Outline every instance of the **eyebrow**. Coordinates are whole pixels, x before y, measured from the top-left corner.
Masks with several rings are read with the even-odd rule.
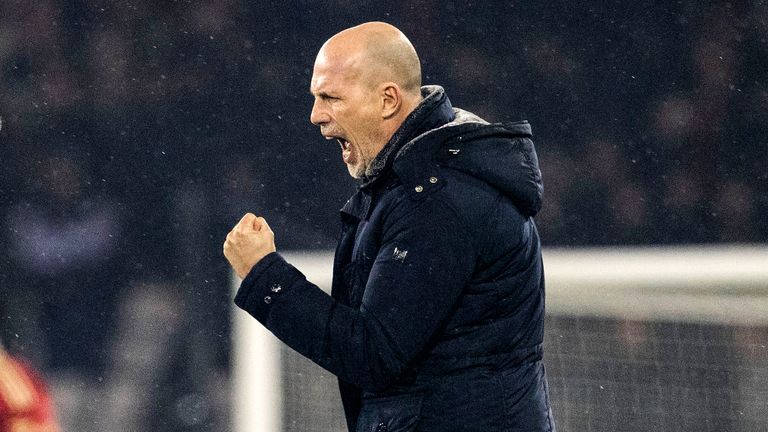
[[[325,91],[321,91],[315,94],[310,91],[310,94],[316,97],[325,98],[337,98],[337,96],[334,96],[330,94]]]

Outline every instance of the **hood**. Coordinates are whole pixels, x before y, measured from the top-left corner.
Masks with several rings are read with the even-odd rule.
[[[530,124],[526,121],[492,124],[469,112],[454,107],[455,119],[435,129],[428,131],[405,144],[396,155],[395,163],[408,161],[410,153],[421,153],[426,150],[433,155],[434,161],[442,167],[457,170],[482,180],[509,197],[525,216],[535,216],[541,208],[543,193],[543,184],[537,156],[531,138],[532,134]]]

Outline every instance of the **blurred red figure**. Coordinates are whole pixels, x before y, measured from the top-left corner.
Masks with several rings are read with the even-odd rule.
[[[59,432],[60,429],[56,421],[52,401],[42,380],[30,367],[18,360],[13,358],[0,347],[0,432]]]

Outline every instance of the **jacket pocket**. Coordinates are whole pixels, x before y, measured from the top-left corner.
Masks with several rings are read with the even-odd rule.
[[[420,418],[423,395],[414,394],[364,398],[362,407],[355,432],[410,432],[415,431]]]

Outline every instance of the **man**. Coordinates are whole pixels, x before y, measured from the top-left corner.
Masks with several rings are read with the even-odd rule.
[[[247,213],[228,235],[223,252],[243,282],[234,300],[289,346],[338,376],[349,431],[554,431],[542,358],[544,290],[539,240],[532,218],[541,206],[542,184],[528,123],[490,124],[466,111],[454,109],[440,86],[421,86],[420,62],[409,40],[397,29],[385,23],[367,23],[336,34],[322,46],[314,66],[310,91],[316,97],[310,118],[326,139],[337,141],[350,174],[362,183],[341,211],[343,229],[335,255],[332,296],[328,296],[276,253],[273,233],[264,219]]]

